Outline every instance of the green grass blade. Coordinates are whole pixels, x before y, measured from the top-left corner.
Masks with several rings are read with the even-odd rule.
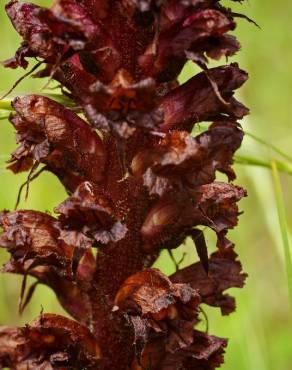
[[[236,155],[235,158],[235,163],[239,164],[255,166],[263,167],[265,168],[272,169],[272,165],[271,162],[265,160],[259,159],[255,157],[243,155]],[[279,171],[287,174],[292,175],[292,167],[289,163],[278,160],[273,160],[276,164]]]
[[[36,93],[36,95],[44,96],[64,105],[69,108],[76,108],[76,106],[73,100],[72,100],[66,96],[61,94],[47,93],[43,93],[39,92],[41,93]],[[13,96],[9,96],[4,99],[0,100],[0,110],[10,111],[14,111],[11,105],[12,100],[17,96],[25,96],[25,94],[17,94]]]
[[[0,101],[0,109],[3,110],[8,111],[12,111],[13,109],[11,105],[11,99],[3,99],[1,100]]]
[[[252,138],[254,140],[269,148],[287,160],[292,162],[292,156],[289,155],[284,152],[280,149],[274,145],[269,143],[261,138],[249,132],[245,131],[244,130],[245,135]]]
[[[286,271],[287,277],[288,286],[288,290],[291,308],[292,308],[292,264],[290,248],[289,241],[288,232],[288,228],[284,203],[283,195],[277,163],[274,159],[271,163],[273,179],[275,191],[276,201],[279,221],[284,251]]]
[[[1,110],[0,108],[0,120],[8,119],[10,115],[10,112],[5,110]]]

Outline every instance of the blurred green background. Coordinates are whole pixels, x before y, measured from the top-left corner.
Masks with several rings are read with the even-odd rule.
[[[242,165],[235,165],[238,176],[237,183],[243,185],[248,191],[249,197],[241,202],[240,207],[244,213],[240,218],[239,227],[229,235],[235,243],[245,270],[249,275],[246,286],[243,290],[235,290],[231,292],[237,297],[238,309],[231,317],[221,317],[217,309],[208,309],[210,333],[230,338],[226,356],[226,362],[221,368],[225,370],[292,370],[292,310],[289,305],[283,248],[280,233],[271,172],[267,169]],[[242,51],[234,58],[250,75],[250,80],[240,92],[240,97],[251,110],[251,114],[243,123],[244,128],[280,148],[288,154],[292,155],[292,31],[291,25],[292,2],[288,0],[277,1],[252,0],[241,5],[235,5],[229,1],[224,2],[233,6],[236,11],[243,12],[257,21],[261,29],[239,18],[236,33],[242,45]],[[18,302],[21,280],[18,276],[0,275],[0,324],[23,324],[32,320],[42,309],[46,312],[62,312],[52,292],[45,287],[39,287],[22,318],[18,314]],[[0,209],[13,209],[20,184],[25,181],[25,175],[13,175],[5,169],[5,162],[9,157],[9,153],[15,148],[14,133],[7,120],[0,120],[1,129],[0,140]],[[31,184],[28,202],[22,202],[20,207],[52,211],[54,207],[66,197],[62,187],[52,175],[44,174]],[[0,60],[13,56],[19,40],[4,12],[4,1],[2,0],[0,9],[1,37]],[[274,157],[274,153],[267,147],[260,144],[250,138],[246,138],[240,153],[269,161]],[[284,174],[281,179],[284,192],[288,224],[291,232],[292,228],[292,178]],[[6,92],[24,71],[13,71],[0,68],[0,90]],[[20,93],[39,91],[44,82],[29,78],[18,86],[15,92]],[[169,273],[173,271],[173,265],[167,256],[163,254],[158,264],[163,271]],[[184,69],[181,79],[185,80],[196,70],[190,65]],[[188,250],[189,256],[183,263],[190,263],[190,259],[195,257],[192,248],[188,243],[182,248]],[[7,255],[1,250],[0,262],[7,260]],[[44,0],[34,2],[43,6],[51,3]],[[213,235],[208,235],[209,244],[214,245]]]

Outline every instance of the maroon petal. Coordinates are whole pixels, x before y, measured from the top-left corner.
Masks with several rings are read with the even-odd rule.
[[[90,315],[91,306],[89,301],[87,284],[93,279],[95,268],[95,260],[89,249],[77,263],[75,277],[72,270],[73,266],[74,248],[60,239],[61,233],[56,219],[44,213],[33,211],[17,211],[9,213],[5,212],[1,214],[1,225],[3,232],[0,237],[0,245],[6,249],[11,255],[11,259],[4,267],[2,271],[21,274],[25,276],[30,275],[34,277],[41,283],[50,286],[55,292],[64,308],[73,316],[83,322],[88,322]],[[31,297],[27,296],[26,300]]]
[[[214,182],[206,185],[199,186],[192,190],[187,191],[182,189],[168,193],[163,197],[155,202],[153,206],[150,210],[141,228],[141,232],[145,243],[143,247],[148,251],[151,251],[164,248],[175,248],[182,243],[186,236],[191,235],[193,228],[200,225],[211,227],[216,232],[218,239],[218,247],[223,248],[231,244],[225,237],[228,230],[233,228],[237,225],[239,213],[237,203],[242,197],[246,196],[245,192],[242,188],[229,184],[218,182]]]
[[[62,105],[57,103],[52,100],[42,96],[32,95],[20,98],[16,98],[13,102],[13,107],[16,111],[16,114],[12,116],[11,121],[17,131],[17,140],[21,145],[12,155],[10,169],[16,173],[27,168],[29,166],[24,164],[35,162],[45,164],[47,169],[56,174],[69,191],[74,191],[77,186],[82,182],[87,180],[97,183],[102,180],[106,158],[102,142],[96,133],[92,130],[88,124]]]
[[[99,366],[101,355],[100,348],[89,330],[85,327],[73,321],[61,316],[50,314],[43,314],[30,325],[23,328],[0,327],[0,366],[16,369],[23,367],[28,368],[49,369],[64,368],[62,367],[95,369]]]
[[[233,229],[237,225],[239,213],[237,203],[241,199],[247,195],[245,190],[242,188],[231,184],[227,184],[220,182],[213,182],[213,183],[202,185],[192,192],[195,201],[198,205],[199,211],[202,217],[200,221],[202,225],[210,226],[217,234],[218,240],[217,244],[220,249],[230,245],[230,243],[225,237],[229,229]]]
[[[94,127],[104,131],[114,131],[121,137],[126,139],[132,135],[138,127],[143,127],[150,129],[156,126],[156,120],[160,123],[159,116],[156,118],[154,113],[151,115],[155,106],[155,98],[157,95],[155,81],[151,78],[146,78],[136,82],[130,74],[125,69],[120,69],[110,84],[104,84],[100,81],[93,83],[89,89],[91,93],[90,102],[86,102],[84,105],[87,116]]]
[[[116,216],[115,206],[109,197],[91,182],[83,182],[76,190],[73,195],[58,206],[55,211],[60,214],[59,218],[62,228],[61,238],[68,244],[78,247],[83,247],[87,248],[92,246],[95,242],[105,244],[118,241],[125,237],[127,229]]]
[[[4,65],[8,67],[15,68],[19,66],[26,68],[28,64],[24,57],[35,57],[37,56],[44,59],[47,63],[55,63],[67,50],[66,44],[60,39],[58,40],[54,39],[49,27],[37,17],[37,13],[41,9],[39,6],[29,3],[23,3],[16,0],[11,0],[9,4],[6,5],[6,11],[13,25],[24,40],[21,47],[18,50],[15,57],[5,62]]]
[[[131,276],[124,283],[120,289],[115,299],[115,304],[122,310],[136,312],[140,314],[144,317],[152,318],[160,321],[167,318],[172,319],[177,316],[177,312],[180,304],[187,305],[194,310],[194,315],[196,315],[196,308],[200,300],[195,291],[191,289],[186,285],[173,285],[169,279],[156,269],[148,269]]]
[[[185,238],[187,230],[199,224],[194,218],[194,209],[190,197],[184,192],[179,192],[175,193],[173,192],[154,203],[153,207],[149,211],[141,228],[141,232],[144,242],[143,248],[149,253],[164,248],[170,249],[171,248],[175,248],[181,244]]]
[[[190,370],[213,370],[218,367],[223,363],[223,358],[224,350],[227,345],[227,341],[224,339],[209,335],[195,330],[193,333],[193,339],[192,344],[173,353],[167,351],[163,342],[161,339],[157,339],[146,345],[142,353],[141,358],[139,358],[132,364],[132,370],[139,370],[150,367],[154,370],[176,370],[183,366],[183,369]]]
[[[190,128],[194,123],[202,121],[221,120],[227,117],[233,119],[238,119],[248,114],[248,109],[246,108],[233,97],[234,91],[240,87],[247,79],[247,75],[244,71],[240,70],[237,64],[230,64],[232,65],[212,69],[208,71],[209,79],[204,71],[168,94],[161,100],[160,105],[164,112],[164,122],[161,127],[162,130],[177,128],[181,129],[186,128]],[[211,84],[210,79],[217,85],[219,93],[226,103],[223,103]]]
[[[158,38],[149,46],[144,55],[140,57],[140,64],[147,74],[152,76],[156,76],[161,80],[169,80],[175,78],[186,60],[186,56],[185,51],[190,49],[194,52],[198,52],[202,54],[207,51],[209,55],[212,55],[212,41],[218,53],[218,43],[214,42],[214,39],[219,40],[223,37],[224,33],[234,29],[235,25],[232,19],[216,9],[200,9],[196,10],[191,14],[190,10],[186,11],[186,7],[178,2],[171,3],[162,8],[160,15],[162,19],[160,27],[161,31]],[[224,54],[224,49],[221,49],[221,54]],[[156,51],[158,44],[159,46],[158,51]]]
[[[140,152],[134,157],[131,168],[134,175],[139,176],[143,176],[144,184],[149,190],[150,194],[157,194],[161,196],[168,192],[171,189],[186,187],[194,188],[196,186],[208,183],[214,181],[217,170],[227,174],[229,180],[234,180],[235,175],[230,165],[232,164],[234,152],[240,147],[243,136],[243,133],[236,124],[228,123],[218,123],[211,126],[210,129],[195,138],[186,132],[180,131],[173,131],[169,133],[153,147]]]
[[[244,282],[247,276],[242,270],[241,264],[237,259],[237,255],[231,248],[213,253],[209,260],[209,271],[207,275],[201,263],[194,264],[177,272],[171,276],[171,281],[178,283],[189,283],[194,289],[198,289],[204,303],[212,306],[219,307],[224,315],[228,315],[235,310],[235,302],[234,298],[224,293],[225,290],[236,287],[241,289],[244,285]]]
[[[71,258],[72,252],[71,248],[58,240],[59,232],[55,219],[47,214],[35,211],[16,211],[14,212],[3,212],[1,215],[1,226],[4,231],[1,235],[0,243],[2,247],[6,248],[10,253],[15,261],[21,261],[22,264],[26,263],[34,267],[40,265],[53,265],[57,268],[61,269],[62,273],[70,268]]]
[[[192,343],[193,326],[197,322],[198,308],[200,301],[199,295],[186,284],[172,284],[169,279],[156,269],[148,269],[131,276],[124,282],[115,299],[115,308],[120,311],[128,317],[134,330],[135,344],[139,341],[142,346],[154,337],[161,336],[168,351],[174,352],[179,348],[186,347]]]

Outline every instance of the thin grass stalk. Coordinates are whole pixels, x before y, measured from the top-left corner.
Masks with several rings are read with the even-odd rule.
[[[235,163],[245,165],[256,166],[266,168],[271,170],[272,166],[271,162],[251,156],[243,155],[235,155]],[[286,162],[274,159],[275,163],[277,164],[277,168],[279,172],[285,173],[289,175],[292,175],[292,165]]]
[[[286,270],[288,287],[289,299],[292,310],[292,264],[288,233],[288,228],[285,208],[284,204],[283,193],[279,174],[277,162],[276,160],[272,160],[271,163],[272,173],[274,185],[276,202],[280,227],[284,253]]]
[[[291,156],[284,152],[276,146],[272,144],[271,144],[263,139],[252,133],[245,131],[245,135],[251,138],[261,144],[267,147],[287,160],[292,162],[292,156]]]

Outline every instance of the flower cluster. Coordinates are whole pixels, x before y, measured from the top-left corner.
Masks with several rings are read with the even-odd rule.
[[[237,202],[246,195],[245,191],[231,182],[236,178],[232,166],[234,153],[241,145],[243,134],[239,121],[249,110],[234,98],[234,93],[247,79],[247,74],[234,63],[210,69],[206,66],[210,58],[217,59],[234,55],[240,48],[238,41],[229,32],[235,28],[234,13],[220,4],[219,0],[57,0],[50,9],[15,0],[6,5],[7,14],[23,40],[14,57],[4,62],[6,68],[28,67],[28,58],[38,58],[43,69],[35,75],[58,81],[64,93],[74,101],[75,112],[42,95],[30,95],[16,98],[12,104],[15,111],[10,120],[16,131],[18,147],[12,154],[8,168],[15,173],[29,171],[28,182],[43,171],[49,171],[56,175],[67,191],[69,197],[55,208],[55,216],[31,210],[3,211],[0,216],[1,233],[0,244],[12,256],[2,270],[34,277],[36,281],[23,299],[22,310],[27,304],[38,283],[45,284],[54,290],[61,304],[73,319],[51,314],[43,314],[30,325],[23,328],[0,327],[0,368],[22,369],[186,370],[213,370],[221,365],[227,341],[196,330],[202,303],[221,308],[222,314],[230,314],[235,308],[235,301],[224,291],[233,287],[242,287],[246,276],[242,271],[232,244],[227,238],[227,231],[236,226],[239,212]],[[198,262],[168,277],[152,267],[161,251],[176,249],[188,237],[192,239],[199,258]],[[187,60],[197,64],[202,72],[178,86],[177,78]],[[217,251],[209,257],[202,227],[211,228],[217,236]],[[203,121],[211,122],[209,129],[197,136],[192,135],[193,126]],[[226,174],[228,183],[216,181],[217,172]]]

